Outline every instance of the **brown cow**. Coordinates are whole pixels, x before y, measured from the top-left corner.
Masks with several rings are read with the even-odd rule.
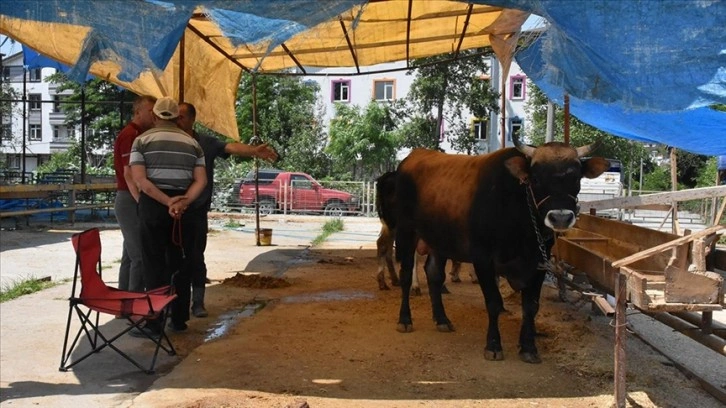
[[[395,221],[390,218],[394,214],[395,196],[395,172],[386,172],[376,180],[376,207],[382,224],[377,243],[377,251],[378,265],[376,277],[380,290],[390,290],[384,276],[387,269],[392,286],[400,286],[393,259],[394,252],[395,228]],[[416,265],[425,263],[428,248],[423,241],[419,241],[415,261],[414,272],[418,269]],[[461,263],[456,261],[452,261],[452,269],[450,273],[452,277],[452,282],[461,282],[459,275]],[[413,273],[412,280],[411,293],[418,296],[421,292],[417,273]],[[390,228],[386,221],[386,218],[394,227]],[[476,284],[476,280],[472,275],[472,282]],[[443,293],[448,293],[445,287]]]
[[[503,301],[496,282],[498,275],[504,276],[513,288],[522,292],[522,323],[519,341],[521,360],[531,363],[541,363],[535,343],[535,317],[538,311],[541,288],[545,275],[542,267],[549,258],[549,251],[554,242],[554,232],[563,231],[575,224],[581,177],[595,178],[609,167],[608,161],[601,158],[581,159],[592,151],[592,146],[585,146],[577,149],[559,142],[551,142],[537,148],[520,144],[515,138],[516,148],[509,148],[478,156],[452,155],[421,149],[414,150],[398,167],[396,181],[396,254],[401,263],[400,281],[402,293],[398,330],[402,332],[413,331],[409,301],[414,255],[420,238],[429,246],[429,257],[425,267],[434,317],[439,331],[452,331],[453,327],[445,312],[440,292],[445,278],[444,266],[447,259],[473,263],[485,301],[489,320],[485,356],[489,360],[503,360],[503,352],[498,324],[499,315],[503,308]]]

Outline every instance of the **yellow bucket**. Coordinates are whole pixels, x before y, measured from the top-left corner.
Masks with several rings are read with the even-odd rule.
[[[271,245],[272,237],[272,229],[270,228],[263,228],[258,230],[257,231],[257,235],[261,246],[267,246]]]

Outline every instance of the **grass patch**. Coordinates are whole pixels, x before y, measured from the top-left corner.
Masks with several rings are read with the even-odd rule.
[[[34,278],[27,278],[22,280],[14,281],[9,284],[3,285],[2,290],[0,290],[0,303],[21,297],[21,296],[30,294],[49,288],[59,285],[62,282],[56,282],[49,280],[42,280]]]
[[[227,222],[224,225],[224,227],[229,228],[238,228],[244,226],[244,224],[241,224],[239,221],[232,218],[229,218]]]
[[[336,218],[327,221],[323,226],[321,234],[316,237],[312,242],[312,246],[317,246],[323,242],[332,234],[336,232],[342,231],[344,228],[344,224],[342,218]]]

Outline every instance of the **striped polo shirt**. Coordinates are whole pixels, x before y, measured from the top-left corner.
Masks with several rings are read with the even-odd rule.
[[[160,190],[180,190],[185,191],[193,181],[193,172],[195,167],[199,166],[204,167],[205,163],[204,153],[198,142],[186,133],[172,124],[163,122],[159,125],[145,132],[134,141],[131,151],[129,165],[145,165],[147,177]]]

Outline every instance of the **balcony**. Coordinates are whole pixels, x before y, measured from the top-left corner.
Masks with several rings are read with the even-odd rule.
[[[50,112],[49,115],[49,123],[52,125],[61,125],[65,124],[66,117],[65,113],[59,111],[57,112]]]
[[[54,138],[51,142],[49,146],[50,149],[50,153],[61,152],[67,151],[70,147],[73,140],[72,138]]]

